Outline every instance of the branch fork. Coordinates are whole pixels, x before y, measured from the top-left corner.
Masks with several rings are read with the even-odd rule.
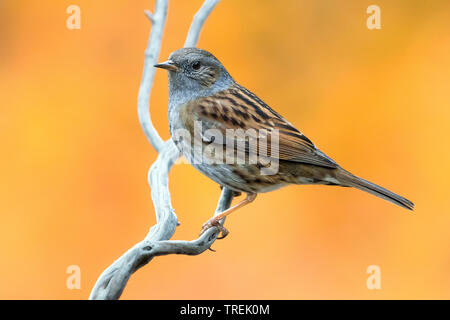
[[[139,269],[144,266],[157,256],[173,254],[198,255],[210,248],[219,235],[219,228],[211,228],[207,230],[197,239],[190,241],[170,240],[179,224],[177,217],[172,207],[170,193],[168,186],[168,176],[171,168],[180,156],[179,152],[171,139],[163,141],[153,125],[150,116],[148,105],[155,72],[153,65],[157,63],[160,51],[164,27],[167,15],[168,0],[157,0],[154,13],[146,9],[145,14],[151,22],[152,26],[147,48],[145,52],[144,70],[138,96],[138,114],[140,123],[147,138],[158,153],[158,157],[151,167],[148,173],[148,182],[151,189],[151,195],[154,205],[157,223],[151,227],[145,239],[135,245],[119,258],[100,275],[90,295],[90,300],[106,300],[119,299],[131,275]],[[200,10],[196,13],[186,39],[185,47],[195,47],[204,23],[211,12],[220,0],[205,0]],[[215,215],[219,214],[229,208],[234,196],[233,191],[223,187]]]

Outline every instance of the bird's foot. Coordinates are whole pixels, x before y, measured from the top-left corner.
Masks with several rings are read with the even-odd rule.
[[[219,231],[220,233],[218,234],[222,236],[218,236],[217,239],[222,239],[226,237],[229,233],[229,231],[224,227],[220,224],[220,221],[213,217],[205,223],[203,224],[201,233],[199,234],[201,235],[209,229],[213,227],[216,227]]]

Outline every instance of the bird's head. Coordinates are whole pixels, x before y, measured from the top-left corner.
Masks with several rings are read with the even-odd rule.
[[[196,48],[182,48],[172,53],[167,61],[153,66],[168,70],[169,74],[170,92],[178,94],[183,93],[197,96],[205,96],[228,88],[233,82],[233,80],[219,60],[210,53],[204,50]]]

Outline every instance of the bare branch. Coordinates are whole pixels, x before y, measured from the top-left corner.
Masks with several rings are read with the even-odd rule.
[[[150,20],[153,25],[154,22],[154,18],[152,13],[150,13],[152,12],[148,10],[144,10],[144,13],[149,20]]]
[[[198,41],[199,35],[204,23],[214,8],[218,4],[219,0],[206,0],[203,4],[199,11],[198,11],[194,17],[193,22],[190,27],[184,47],[195,47]]]
[[[220,231],[216,228],[210,228],[197,239],[192,241],[179,241],[169,240],[173,235],[178,224],[177,217],[172,208],[168,183],[169,171],[179,156],[179,152],[171,139],[165,142],[161,138],[151,122],[148,106],[155,71],[153,65],[157,62],[161,45],[163,30],[167,14],[168,0],[157,0],[154,15],[149,11],[144,12],[152,23],[152,27],[145,56],[144,70],[138,98],[138,111],[139,119],[145,135],[159,154],[157,159],[152,165],[148,174],[148,180],[155,209],[157,223],[151,228],[144,240],[131,248],[101,274],[90,295],[90,299],[119,299],[131,275],[149,262],[156,256],[175,254],[197,255],[208,249],[217,238]],[[195,46],[198,40],[201,29],[205,21],[219,0],[205,0],[203,5],[195,16],[184,46]],[[216,211],[216,215],[229,208],[233,199],[233,192],[224,187]]]
[[[154,127],[150,118],[149,107],[150,93],[152,88],[155,71],[154,64],[156,64],[159,56],[160,50],[167,13],[168,5],[168,0],[157,0],[154,14],[152,14],[147,10],[145,13],[152,23],[152,26],[145,55],[144,67],[142,79],[138,95],[138,114],[141,126],[146,136],[156,150],[158,151],[162,148],[163,141]]]

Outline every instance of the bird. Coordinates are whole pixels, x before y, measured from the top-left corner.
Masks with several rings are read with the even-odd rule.
[[[168,60],[153,66],[167,70],[169,77],[169,100],[168,113],[170,134],[180,153],[199,171],[223,187],[228,188],[237,194],[245,193],[246,197],[237,204],[209,219],[202,227],[201,234],[210,228],[217,227],[224,238],[229,233],[219,222],[231,213],[255,200],[257,194],[273,191],[288,185],[327,185],[357,188],[412,211],[414,207],[413,202],[378,185],[356,176],[344,169],[324,153],[309,139],[293,125],[249,90],[235,81],[218,59],[208,51],[194,47],[185,47],[171,53]]]

